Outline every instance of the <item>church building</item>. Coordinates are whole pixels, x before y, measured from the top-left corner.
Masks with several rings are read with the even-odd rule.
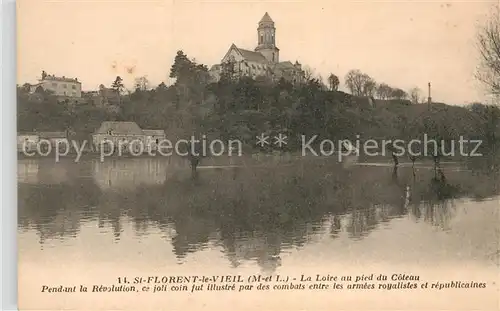
[[[280,62],[279,55],[279,50],[276,44],[276,30],[274,22],[267,11],[258,24],[257,32],[258,36],[258,44],[254,51],[243,49],[238,47],[234,44],[231,45],[228,51],[222,59],[220,64],[213,65],[209,71],[213,81],[218,81],[224,73],[233,76],[240,77],[245,76],[255,78],[262,76],[268,77],[276,81],[282,78],[293,83],[297,83],[303,80],[304,74],[300,64],[296,60],[295,64],[289,61]]]

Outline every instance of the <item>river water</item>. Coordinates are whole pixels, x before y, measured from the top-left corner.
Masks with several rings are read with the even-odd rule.
[[[197,179],[193,179],[187,163],[183,160],[143,158],[87,160],[77,163],[67,160],[57,163],[48,159],[23,159],[18,162],[19,309],[140,310],[256,310],[333,310],[337,309],[370,310],[400,309],[439,310],[498,309],[499,251],[499,179],[497,174],[470,170],[452,165],[444,167],[440,175],[427,166],[402,167],[395,171],[390,167],[343,165],[327,160],[264,161],[261,166],[221,167],[202,163]],[[478,281],[487,283],[486,289],[400,290],[313,290],[307,291],[281,290],[275,291],[172,293],[41,293],[42,286],[116,284],[118,277],[181,275],[281,275],[299,278],[303,275],[376,276],[383,274],[420,276],[420,282]]]

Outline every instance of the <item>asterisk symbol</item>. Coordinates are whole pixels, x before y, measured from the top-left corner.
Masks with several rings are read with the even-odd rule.
[[[279,135],[274,137],[276,141],[275,140],[275,145],[276,143],[279,147],[283,147],[282,146],[287,144],[286,140],[287,138],[288,137],[280,133]]]
[[[256,136],[257,140],[257,143],[256,144],[261,146],[262,148],[264,145],[268,145],[270,143],[266,140],[268,140],[269,136],[267,136],[262,133],[260,136]]]

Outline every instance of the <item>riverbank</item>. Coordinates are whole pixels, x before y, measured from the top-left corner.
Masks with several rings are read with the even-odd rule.
[[[203,156],[200,157],[202,161],[223,161],[231,162],[231,159],[237,161],[237,159],[253,159],[259,161],[276,160],[278,159],[288,161],[296,160],[300,158],[313,159],[327,159],[357,161],[359,157],[356,155],[342,155],[334,154],[330,156],[304,156],[299,152],[292,153],[290,152],[278,152],[270,153],[254,152],[256,153],[230,155],[224,154],[219,156],[215,155]],[[64,159],[77,159],[81,160],[86,159],[122,159],[165,158],[186,159],[187,156],[172,154],[168,155],[168,154],[163,155],[159,153],[153,154],[145,153],[138,155],[133,155],[129,153],[106,155],[93,151],[85,151],[80,154],[74,152],[70,152],[67,154],[61,154],[57,157],[61,160]],[[57,155],[56,153],[46,155],[46,156],[36,153],[33,155],[28,155],[22,152],[18,152],[18,160],[27,159],[56,159]]]

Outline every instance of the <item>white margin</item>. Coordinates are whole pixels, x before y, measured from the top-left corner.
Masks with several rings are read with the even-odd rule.
[[[16,2],[12,0],[1,0],[0,12],[1,28],[1,63],[2,73],[0,78],[1,110],[1,119],[0,134],[2,138],[2,144],[0,144],[0,172],[2,179],[0,194],[2,201],[2,209],[0,214],[1,228],[1,242],[0,246],[1,250],[0,263],[1,267],[0,278],[0,303],[3,310],[18,310],[18,299],[17,246],[17,180],[16,169],[17,165],[16,141],[16,82],[17,59],[16,54]]]

